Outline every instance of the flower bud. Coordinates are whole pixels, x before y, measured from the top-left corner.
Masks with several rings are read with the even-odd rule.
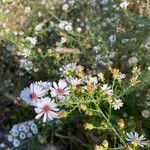
[[[80,109],[84,111],[88,110],[87,109],[87,106],[85,104],[81,103],[80,102],[79,107]]]
[[[92,116],[93,114],[94,113],[90,110],[86,110],[85,114],[89,116]]]
[[[119,119],[117,122],[117,123],[120,128],[124,128],[125,124],[123,119]]]
[[[107,140],[104,140],[102,144],[104,147],[104,148],[108,148],[109,146],[109,144]]]
[[[87,122],[84,126],[85,129],[88,130],[92,130],[94,127],[92,124],[88,123]]]

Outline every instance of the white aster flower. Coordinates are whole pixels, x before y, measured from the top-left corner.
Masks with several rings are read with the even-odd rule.
[[[32,45],[36,45],[37,41],[37,37],[27,37],[26,40],[30,42]]]
[[[64,4],[62,7],[62,10],[67,11],[69,7],[69,5],[68,4]]]
[[[112,43],[115,43],[116,41],[116,35],[112,35],[109,37],[109,41]]]
[[[38,101],[36,105],[35,111],[38,115],[34,118],[39,119],[42,115],[43,117],[43,122],[49,121],[55,119],[53,118],[58,118],[58,114],[56,113],[60,110],[57,108],[57,105],[54,100],[49,99],[51,98],[46,97],[44,98],[43,98],[39,101]]]
[[[51,92],[51,96],[54,97],[56,97],[62,100],[64,100],[67,95],[68,97],[69,93],[69,88],[67,87],[67,83],[63,80],[59,80],[58,84],[55,82],[53,82],[53,87],[50,88]]]
[[[113,106],[114,110],[117,110],[121,108],[122,106],[123,108],[123,104],[122,100],[118,99],[119,100],[115,100],[112,104],[112,108]]]
[[[72,29],[72,23],[68,23],[65,27],[65,30],[69,32],[72,31],[73,27]]]
[[[120,3],[120,7],[124,9],[126,9],[129,4],[130,3],[126,0],[124,0],[124,1]]]
[[[13,146],[15,147],[19,147],[20,143],[21,142],[17,139],[14,139],[13,142]]]
[[[29,88],[24,88],[26,89],[22,90],[20,96],[27,104],[34,105],[35,102],[40,98],[44,97],[47,91],[48,90],[43,89],[43,87],[38,85],[34,83],[32,83]]]
[[[81,84],[82,83],[82,79],[80,79],[73,77],[67,77],[66,80],[72,85],[76,85],[74,86]]]
[[[60,29],[64,29],[66,25],[68,22],[64,20],[62,21],[60,21],[59,25],[58,25]]]
[[[51,83],[49,82],[37,81],[39,82],[35,82],[36,85],[37,83],[37,85],[42,87],[44,90],[48,91],[50,89],[51,85]]]
[[[59,70],[62,78],[64,76],[69,76],[74,75],[77,67],[76,63],[71,63],[66,65],[65,65],[61,68]]]
[[[125,74],[121,73],[120,73],[118,77],[118,80],[121,80],[125,78],[127,76]]]
[[[63,44],[67,41],[67,39],[63,37],[61,37],[61,39],[60,43]]]
[[[141,113],[144,118],[146,118],[146,119],[150,117],[150,111],[146,110],[143,110],[142,113]]]
[[[31,7],[30,8],[29,6],[25,7],[25,11],[24,9],[25,13],[27,13],[27,14],[31,12]]]
[[[20,62],[20,68],[23,68],[28,71],[32,70],[33,66],[33,65],[32,61],[30,61],[27,59],[21,59]]]
[[[77,33],[78,31],[80,33],[82,30],[81,26],[80,28],[79,26],[77,29]]]
[[[31,52],[30,49],[25,48],[23,49],[22,50],[17,52],[17,55],[22,56],[26,57],[25,58],[29,56],[30,56]]]
[[[104,91],[107,95],[112,96],[113,94],[113,90],[111,89],[112,88],[107,85],[107,84],[103,84],[102,88],[101,86],[102,91]]]
[[[129,64],[132,65],[137,63],[138,61],[138,59],[134,56],[132,57],[130,57],[128,61]]]
[[[135,145],[133,146],[137,146],[144,147],[146,144],[147,146],[147,141],[145,141],[146,137],[145,139],[144,135],[139,136],[137,132],[129,132],[131,133],[127,133],[126,140],[130,142],[131,142],[131,144]]]
[[[39,23],[39,24],[35,26],[35,30],[37,31],[41,31],[44,25],[44,22],[43,22]]]

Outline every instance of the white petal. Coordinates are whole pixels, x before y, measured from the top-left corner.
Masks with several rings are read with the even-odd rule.
[[[35,119],[39,119],[43,114],[43,112],[39,114],[35,117]]]
[[[43,122],[45,123],[47,118],[47,114],[45,113],[44,112]]]
[[[36,108],[34,109],[37,114],[38,112],[38,114],[42,112],[42,109],[40,108]]]

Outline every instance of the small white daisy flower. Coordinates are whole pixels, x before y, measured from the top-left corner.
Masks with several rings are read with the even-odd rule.
[[[69,7],[69,5],[68,4],[64,4],[62,7],[62,10],[67,11]]]
[[[123,104],[122,100],[118,99],[119,100],[115,100],[112,104],[112,108],[113,106],[114,110],[117,110],[121,108],[122,106],[123,108]]]
[[[59,79],[58,84],[55,82],[53,82],[53,87],[50,88],[51,92],[51,96],[54,97],[56,97],[62,100],[64,100],[67,95],[68,97],[69,93],[69,87],[68,89],[67,84],[64,80],[60,80]]]
[[[78,31],[80,33],[82,30],[81,26],[80,28],[79,26],[77,29],[77,33]]]
[[[60,21],[59,25],[58,25],[60,29],[64,29],[66,25],[68,22],[63,20],[64,21]]]
[[[109,37],[109,41],[112,43],[115,43],[116,41],[116,35],[112,35]]]
[[[35,111],[38,115],[34,118],[39,119],[42,115],[43,117],[43,122],[50,121],[48,120],[53,120],[54,118],[58,118],[58,114],[56,113],[60,110],[57,108],[57,105],[54,101],[47,97],[43,98],[39,101],[37,102],[36,107],[38,108],[35,108]]]
[[[33,130],[32,131],[33,134],[37,134],[38,133],[38,129],[37,128]]]
[[[37,41],[37,37],[27,37],[26,40],[30,42],[32,45],[36,45]]]
[[[143,110],[142,113],[141,113],[144,118],[146,118],[146,119],[150,117],[150,111],[146,110]]]
[[[113,90],[111,89],[112,88],[107,85],[107,84],[103,84],[102,88],[101,86],[102,91],[104,91],[107,95],[112,96],[113,94]]]
[[[13,142],[13,146],[15,147],[19,147],[20,143],[21,142],[17,139],[14,139]]]
[[[25,125],[24,133],[25,132],[26,134],[29,130],[29,126]]]
[[[24,131],[26,127],[24,124],[20,124],[18,128],[19,131]]]
[[[0,148],[5,148],[7,146],[3,143],[1,143],[0,146]]]
[[[60,43],[62,44],[66,43],[67,39],[63,37],[61,37],[61,39]]]
[[[6,136],[8,137],[7,138],[9,142],[12,142],[14,139],[12,135],[10,134]]]
[[[131,142],[131,144],[135,145],[133,146],[137,146],[144,147],[146,144],[147,146],[147,141],[145,141],[146,137],[145,139],[144,135],[139,136],[137,132],[129,132],[131,133],[127,133],[126,140],[130,142]]]
[[[36,124],[32,124],[30,127],[31,130],[36,130],[37,129],[37,125]]]
[[[65,30],[69,32],[72,31],[73,27],[72,28],[72,23],[68,23],[65,27]]]
[[[121,80],[125,78],[127,76],[125,74],[121,73],[120,73],[118,78],[120,79],[118,80]]]
[[[10,132],[12,136],[16,137],[17,135],[18,137],[19,131],[16,129],[12,129]]]
[[[19,135],[20,139],[24,140],[25,138],[26,140],[26,136],[25,133],[21,132]]]
[[[44,97],[47,91],[48,90],[43,89],[43,87],[36,84],[32,83],[29,88],[25,88],[25,89],[21,91],[20,97],[28,104],[34,105],[36,101],[40,98]]]

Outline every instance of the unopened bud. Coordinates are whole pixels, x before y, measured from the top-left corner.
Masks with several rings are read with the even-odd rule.
[[[108,148],[109,146],[109,144],[107,140],[104,140],[102,144],[104,147],[104,148]]]
[[[81,103],[80,102],[79,107],[80,109],[84,111],[88,110],[87,109],[87,106],[85,104]]]
[[[84,126],[85,129],[88,130],[92,130],[94,127],[92,124],[88,123],[87,122]]]
[[[123,119],[119,119],[117,122],[117,123],[120,128],[124,128],[125,124]]]

